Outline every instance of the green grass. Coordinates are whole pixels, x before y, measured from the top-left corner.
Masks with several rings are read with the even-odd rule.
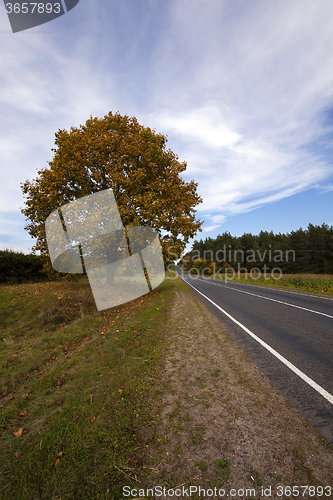
[[[253,272],[252,278],[248,272],[247,276],[245,273],[237,273],[234,278],[226,276],[229,283],[236,282],[241,282],[249,284],[285,289],[290,290],[295,290],[303,292],[308,292],[326,296],[333,297],[333,275],[305,274],[284,274],[280,277],[279,273],[273,276],[269,273],[266,274],[266,278],[263,274],[256,276]],[[218,279],[225,280],[225,276],[214,275],[216,276],[209,276]]]
[[[253,473],[253,475],[251,477],[251,482],[254,484],[258,486],[261,486],[263,483],[262,478],[261,480],[260,474],[256,469]]]
[[[229,467],[230,465],[230,461],[225,460],[221,459],[217,459],[215,462],[216,465],[223,479],[228,480],[229,476],[231,473],[231,471]]]
[[[76,283],[60,282],[0,286],[0,442],[1,452],[0,475],[0,496],[3,500],[16,498],[21,500],[60,499],[87,499],[122,498],[122,486],[130,483],[130,477],[139,469],[151,439],[149,428],[153,428],[152,415],[153,401],[152,378],[157,376],[163,363],[163,328],[174,282],[167,279],[150,294],[118,307],[97,312],[88,281],[84,279]],[[144,437],[140,429],[149,429]]]
[[[203,461],[201,460],[198,464],[198,466],[201,472],[202,471],[206,471],[208,469],[208,465]]]

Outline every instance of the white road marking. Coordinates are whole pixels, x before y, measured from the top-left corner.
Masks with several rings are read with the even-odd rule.
[[[310,378],[271,347],[252,332],[246,327],[227,312],[209,298],[180,276],[183,281],[191,287],[198,293],[211,303],[230,319],[247,333],[265,348],[279,360],[283,363],[303,380],[309,385],[313,388],[321,395],[333,405],[333,395],[332,395]]]
[[[244,290],[240,290],[231,286],[228,285],[228,286],[216,283],[210,280],[210,283],[214,285],[219,286],[233,290],[238,292],[247,294],[258,297],[263,299],[268,300],[282,304],[303,310],[317,314],[333,319],[333,316],[328,314],[313,310],[282,301],[275,299],[270,298],[265,296],[256,294],[251,292],[248,292]]]
[[[285,293],[288,294],[292,294],[300,296],[312,297],[317,299],[333,301],[333,298],[329,297],[325,297],[320,295],[315,295],[308,293],[303,293],[300,291],[296,291],[286,290],[279,288],[267,287],[259,285],[256,285],[252,283],[248,283],[236,282],[238,285],[245,286],[255,287],[261,289],[261,290],[266,289],[272,290]],[[212,278],[199,278],[202,279],[210,279],[213,281],[224,281],[225,284],[225,280],[220,280]],[[226,283],[230,283],[229,279]]]

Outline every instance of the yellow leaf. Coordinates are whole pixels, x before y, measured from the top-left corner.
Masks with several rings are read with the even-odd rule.
[[[120,216],[131,225],[140,225],[141,217],[158,231],[166,229],[170,235],[162,243],[163,254],[166,261],[172,256],[180,256],[190,237],[194,236],[203,223],[195,219],[194,208],[203,201],[197,193],[197,184],[193,180],[186,182],[180,177],[180,173],[186,171],[186,162],[179,162],[178,156],[172,151],[166,148],[167,137],[139,124],[135,117],[124,116],[110,112],[106,117],[89,119],[78,128],[73,128],[69,131],[59,130],[56,135],[53,159],[46,168],[38,170],[38,177],[31,181],[25,181],[21,188],[25,197],[25,208],[21,210],[31,223],[27,227],[30,234],[37,238],[36,248],[44,254],[48,254],[45,242],[45,216],[63,204],[74,200],[97,190],[116,187],[115,194]],[[51,260],[46,266],[51,268]],[[168,251],[175,248],[175,252]]]
[[[96,418],[95,415],[91,420],[91,422],[94,422]]]

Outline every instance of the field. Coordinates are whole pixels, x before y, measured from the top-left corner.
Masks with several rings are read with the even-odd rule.
[[[243,273],[238,273],[234,276],[231,274],[227,275],[227,280],[241,282],[263,286],[268,286],[298,291],[316,293],[325,296],[333,296],[333,275],[305,274],[283,274],[281,277],[278,273],[272,276],[269,272],[265,276],[258,273],[252,272],[252,275]],[[224,280],[225,276],[223,275],[220,279]],[[219,278],[219,276],[214,276],[215,278]]]

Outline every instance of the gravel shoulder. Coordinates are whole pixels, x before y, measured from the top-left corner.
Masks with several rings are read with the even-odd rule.
[[[154,397],[158,405],[155,409],[154,424],[142,430],[142,438],[150,443],[142,457],[146,476],[141,482],[134,482],[134,488],[152,488],[158,485],[166,487],[165,495],[151,495],[156,498],[170,498],[171,490],[167,493],[168,488],[181,488],[181,498],[188,496],[183,490],[192,485],[205,490],[192,495],[192,499],[212,496],[207,490],[216,488],[235,498],[288,498],[287,486],[299,486],[299,497],[304,498],[330,498],[333,491],[333,447],[329,445],[313,426],[307,422],[250,359],[223,326],[179,279],[174,290],[174,300],[167,325],[163,325],[165,340],[165,365],[158,379],[153,382]],[[236,496],[229,493],[233,489],[238,490]],[[313,486],[306,491],[300,487]]]

